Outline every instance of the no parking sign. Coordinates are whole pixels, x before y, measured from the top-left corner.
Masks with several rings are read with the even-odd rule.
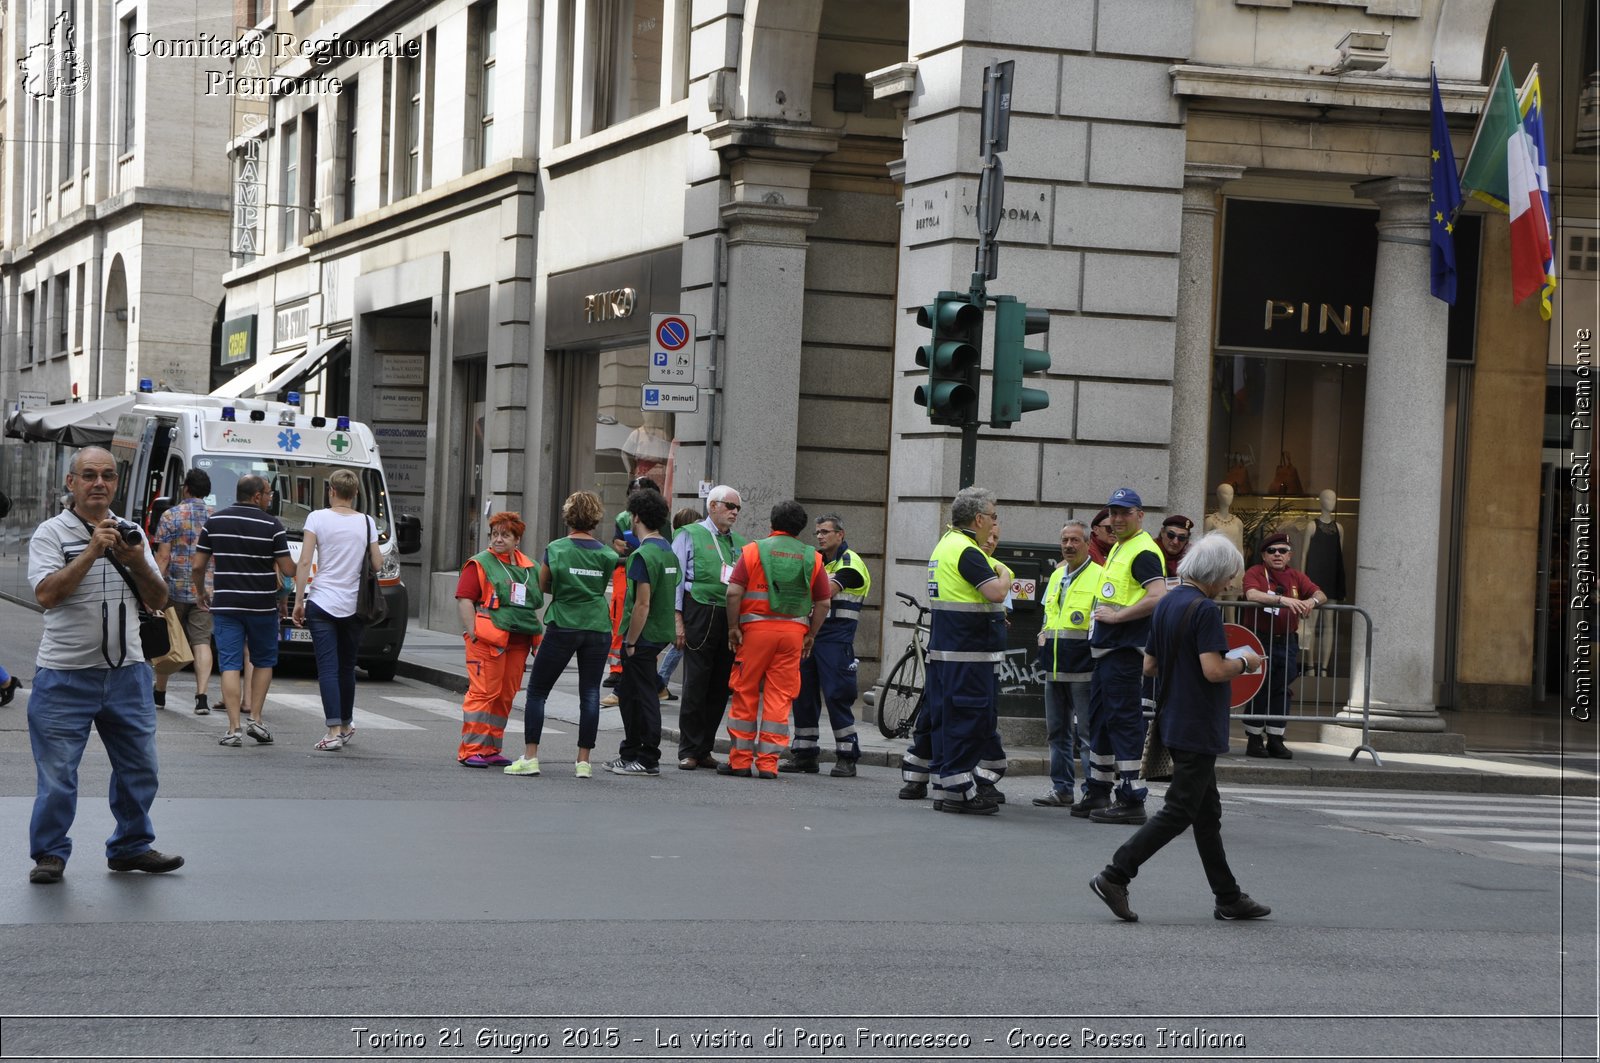
[[[1265,683],[1267,669],[1264,661],[1261,671],[1251,674],[1242,674],[1231,681],[1230,690],[1230,709],[1238,709],[1253,699]],[[1265,658],[1265,649],[1257,636],[1247,628],[1237,624],[1225,623],[1224,630],[1230,651],[1244,648]]]
[[[692,383],[695,375],[695,356],[694,351],[695,319],[692,315],[672,314],[651,314],[649,378],[654,383]]]

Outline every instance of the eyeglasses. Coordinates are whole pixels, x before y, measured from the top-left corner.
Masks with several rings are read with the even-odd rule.
[[[1188,542],[1191,538],[1189,534],[1182,534],[1169,531],[1164,534],[1170,540],[1177,542]]]
[[[1264,549],[1263,553],[1270,555],[1285,555],[1291,552],[1290,548],[1286,546],[1275,546]]]

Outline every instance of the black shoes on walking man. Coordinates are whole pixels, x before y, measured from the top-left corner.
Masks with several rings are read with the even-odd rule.
[[[1129,893],[1127,885],[1114,882],[1103,872],[1090,879],[1090,888],[1120,920],[1137,923],[1139,916],[1129,907]],[[1237,899],[1227,904],[1217,904],[1213,911],[1214,919],[1221,921],[1237,921],[1259,919],[1271,914],[1270,908],[1241,893]]]

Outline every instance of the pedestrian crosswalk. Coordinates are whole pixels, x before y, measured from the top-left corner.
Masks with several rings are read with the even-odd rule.
[[[1227,787],[1222,790],[1224,804],[1303,809],[1352,827],[1470,846],[1476,851],[1535,854],[1557,857],[1564,868],[1594,873],[1600,866],[1600,801],[1590,797],[1537,796],[1340,790],[1307,788]]]

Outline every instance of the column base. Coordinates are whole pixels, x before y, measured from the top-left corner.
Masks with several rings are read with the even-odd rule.
[[[1425,753],[1460,755],[1465,753],[1465,735],[1445,731],[1443,721],[1434,717],[1436,727],[1414,728],[1392,725],[1402,722],[1394,718],[1385,718],[1374,712],[1368,737],[1370,746],[1379,752]],[[1322,724],[1320,730],[1320,741],[1324,744],[1353,749],[1363,744],[1360,714],[1355,712],[1348,723]],[[1405,723],[1424,723],[1428,721],[1415,720]],[[1347,709],[1341,716],[1350,715]]]

